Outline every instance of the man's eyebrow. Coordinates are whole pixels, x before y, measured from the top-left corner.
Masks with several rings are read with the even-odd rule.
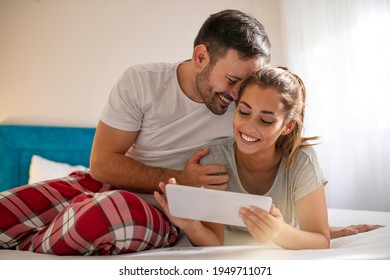
[[[244,79],[241,78],[233,75],[227,74],[226,75],[227,77],[231,79],[238,80],[240,81]]]

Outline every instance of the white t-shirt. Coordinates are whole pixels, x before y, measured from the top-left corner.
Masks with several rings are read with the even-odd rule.
[[[101,121],[110,126],[124,131],[139,131],[135,142],[126,155],[147,165],[178,169],[182,169],[189,158],[197,149],[214,139],[232,135],[232,118],[235,105],[231,105],[227,112],[222,115],[215,115],[202,103],[197,103],[188,98],[179,86],[177,75],[177,68],[180,63],[151,63],[131,67],[126,70],[112,89],[107,103],[101,116]]]
[[[327,182],[320,167],[315,151],[312,147],[307,147],[299,149],[294,159],[293,165],[287,170],[284,168],[287,157],[283,157],[279,167],[277,175],[270,190],[264,195],[272,198],[275,205],[281,212],[286,223],[298,227],[295,215],[295,202],[313,191],[323,184],[325,186]],[[237,171],[237,167],[235,157],[235,141],[233,137],[228,138],[216,140],[209,144],[210,149],[210,153],[201,159],[201,165],[215,164],[219,164],[227,166],[229,174],[228,191],[243,193],[248,193],[242,185]]]

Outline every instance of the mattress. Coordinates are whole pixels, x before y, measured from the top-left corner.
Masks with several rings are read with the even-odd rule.
[[[371,231],[331,240],[330,248],[318,250],[286,250],[271,244],[257,244],[248,233],[226,230],[224,246],[204,247],[193,247],[183,235],[174,247],[151,250],[144,252],[111,256],[59,256],[12,250],[0,250],[0,264],[2,279],[18,278],[25,279],[29,278],[50,279],[68,279],[72,278],[115,279],[133,275],[129,269],[162,266],[182,269],[189,266],[201,268],[204,274],[196,276],[198,280],[214,278],[227,279],[238,279],[234,275],[242,279],[258,278],[260,274],[271,279],[285,279],[296,273],[300,279],[312,279],[312,273],[320,273],[323,279],[338,278],[369,277],[382,278],[389,275],[387,268],[390,264],[390,212],[367,211],[348,209],[329,209],[329,222],[331,226],[344,226],[356,224],[378,224],[384,227]],[[0,125],[0,157],[8,161],[0,161],[0,191],[27,183],[32,155],[37,155],[62,163],[87,165],[95,128],[53,127]],[[145,274],[140,276],[140,279],[160,279]],[[267,267],[275,272],[268,276]],[[181,279],[193,279],[194,277],[181,277]],[[319,261],[312,263],[307,266],[307,261]],[[237,274],[240,268],[241,275]],[[103,264],[99,265],[100,260]],[[241,274],[245,271],[246,275]]]

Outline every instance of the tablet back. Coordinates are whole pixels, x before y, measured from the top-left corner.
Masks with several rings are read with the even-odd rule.
[[[171,184],[167,184],[166,189],[166,194],[171,215],[178,217],[224,224],[228,225],[245,226],[240,217],[239,216],[239,209],[242,207],[256,206],[268,212],[270,209],[272,202],[272,198],[271,197],[225,191]]]

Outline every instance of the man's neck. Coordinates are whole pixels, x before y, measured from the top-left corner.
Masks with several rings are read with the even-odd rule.
[[[187,97],[194,101],[195,102],[199,103],[203,103],[203,101],[199,95],[196,88],[195,81],[196,73],[194,69],[193,64],[191,60],[186,60],[188,61],[185,61],[179,65],[177,70],[177,74],[179,85],[181,89]]]

